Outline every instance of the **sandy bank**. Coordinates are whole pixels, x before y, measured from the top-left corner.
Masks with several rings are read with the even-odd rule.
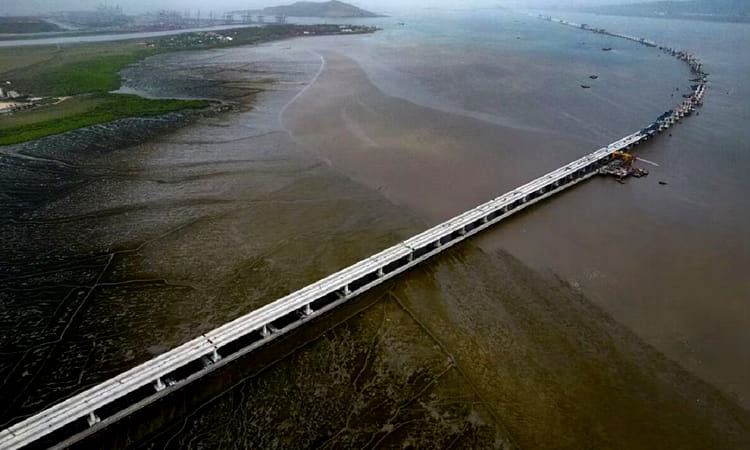
[[[429,223],[437,223],[482,202],[486,201],[570,160],[591,144],[556,136],[506,127],[423,107],[398,98],[386,96],[369,82],[365,73],[354,61],[338,53],[322,51],[327,63],[325,72],[287,111],[285,117],[287,126],[295,139],[305,146],[314,149],[333,166],[355,180],[381,192],[392,201],[417,213]],[[524,150],[554,145],[555,153],[543,159]]]
[[[629,448],[665,445],[677,448],[732,447],[749,441],[748,415],[715,389],[679,367],[564,283],[528,270],[504,252],[495,253],[499,240],[492,235],[504,233],[502,224],[481,239],[462,246],[451,256],[442,257],[403,280],[397,280],[394,294],[457,359],[463,375],[481,394],[499,424],[522,447],[543,447],[552,444],[573,448],[585,445]],[[374,189],[431,223],[438,222],[527,181],[580,155],[588,146],[584,142],[504,127],[426,108],[382,94],[353,60],[329,50],[320,51],[328,64],[316,83],[287,110],[285,123],[296,140],[320,154],[333,168]],[[552,146],[554,151],[530,151]]]

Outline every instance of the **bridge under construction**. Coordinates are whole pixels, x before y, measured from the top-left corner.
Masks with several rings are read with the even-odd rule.
[[[700,62],[691,55],[664,47],[659,48],[686,62],[697,77],[693,92],[675,108],[663,114],[648,126],[517,188],[363,260],[179,346],[125,372],[0,431],[0,449],[16,449],[38,445],[40,439],[73,442],[79,437],[95,432],[139,409],[296,328],[366,291],[402,273],[449,248],[527,208],[591,177],[623,152],[627,152],[673,126],[702,104],[707,81]],[[639,38],[642,44],[652,46],[657,45]]]

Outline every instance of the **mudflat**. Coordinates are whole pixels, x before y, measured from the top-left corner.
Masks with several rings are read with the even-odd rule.
[[[215,94],[233,100],[272,77],[251,107],[242,101],[236,113],[202,118],[179,130],[180,116],[168,116],[158,121],[128,120],[6,149],[2,155],[4,217],[0,232],[7,247],[3,262],[2,357],[4,422],[29,413],[117,373],[400,240],[580,155],[583,141],[492,124],[431,109],[383,94],[354,60],[323,46],[313,52],[308,44],[283,51],[280,45],[192,53],[181,57],[160,56],[143,63],[167,68],[145,80],[134,70],[128,85],[154,94],[175,89],[193,93],[223,85]],[[466,243],[369,294],[372,306],[340,325],[331,314],[332,328],[262,372],[138,444],[145,447],[224,446],[302,447],[438,445],[461,447],[743,448],[750,445],[750,417],[734,401],[665,357],[562,280],[529,268],[487,240]],[[554,140],[559,156],[529,157],[528,150]]]

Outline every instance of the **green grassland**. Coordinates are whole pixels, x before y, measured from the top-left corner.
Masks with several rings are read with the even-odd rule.
[[[22,112],[8,119],[0,120],[0,145],[6,145],[24,142],[92,125],[130,117],[139,117],[159,115],[178,110],[193,109],[200,109],[209,106],[209,101],[157,100],[146,99],[133,95],[111,94],[105,94],[81,99],[77,98],[57,105],[41,108],[37,111]]]
[[[90,110],[103,103],[103,99],[99,96],[81,96],[67,99],[57,103],[40,108],[32,113],[28,111],[21,112],[11,115],[4,116],[0,121],[0,130],[4,130],[22,126],[30,126],[37,122],[51,120],[59,117],[80,114]]]
[[[141,57],[140,51],[127,54],[116,54],[97,57],[92,59],[58,65],[53,63],[42,70],[33,70],[16,85],[24,92],[28,92],[38,95],[59,97],[95,93],[104,93],[119,89],[121,82],[119,71],[123,68],[138,61]]]
[[[0,81],[12,80],[14,89],[31,96],[48,97],[73,97],[60,103],[37,107],[0,118],[0,145],[15,144],[96,124],[129,117],[153,116],[179,110],[204,108],[211,105],[207,101],[163,100],[151,100],[132,95],[111,94],[121,86],[120,70],[148,56],[159,53],[158,49],[147,48],[140,42],[113,43],[4,49],[0,50],[0,67],[5,70],[0,76]]]
[[[0,71],[1,76],[16,75],[24,76],[30,74],[25,72],[15,73],[21,69],[34,70],[42,70],[42,66],[51,68],[58,67],[67,63],[74,63],[94,59],[99,57],[117,55],[125,55],[144,50],[145,46],[140,43],[132,41],[121,41],[117,42],[110,42],[83,44],[54,45],[19,47],[8,47],[0,48]]]
[[[29,96],[50,98],[73,97],[60,103],[43,105],[7,116],[0,116],[0,145],[14,144],[76,129],[81,127],[123,118],[156,115],[178,110],[207,108],[211,104],[207,101],[165,100],[150,100],[131,95],[112,94],[121,87],[120,71],[126,67],[136,63],[147,57],[168,52],[250,45],[308,34],[320,35],[341,33],[337,25],[302,25],[242,28],[215,33],[197,32],[159,38],[146,41],[140,40],[113,42],[0,49],[0,83],[11,80],[13,89]],[[374,32],[374,28],[354,26],[356,33]]]

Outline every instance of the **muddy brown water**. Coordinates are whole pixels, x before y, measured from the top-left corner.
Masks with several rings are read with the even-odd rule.
[[[222,98],[240,111],[209,117],[164,119],[160,122],[128,121],[5,149],[2,156],[4,218],[0,325],[2,329],[3,422],[8,423],[100,381],[383,248],[580,155],[593,138],[519,129],[425,106],[388,95],[368,78],[367,67],[329,38],[271,44],[260,47],[160,56],[125,74],[129,88],[149,95]],[[730,396],[681,367],[581,293],[581,287],[508,254],[543,245],[518,244],[550,206],[563,220],[597,220],[585,207],[568,217],[558,200],[572,208],[616,189],[595,181],[540,206],[386,285],[371,307],[287,357],[138,445],[145,448],[224,447],[486,447],[741,448],[750,445],[750,417]],[[137,145],[143,133],[160,124],[162,133]],[[555,153],[530,152],[555,139]],[[247,91],[264,88],[248,105]],[[550,227],[550,217],[534,227]],[[185,119],[192,125],[173,130]]]

